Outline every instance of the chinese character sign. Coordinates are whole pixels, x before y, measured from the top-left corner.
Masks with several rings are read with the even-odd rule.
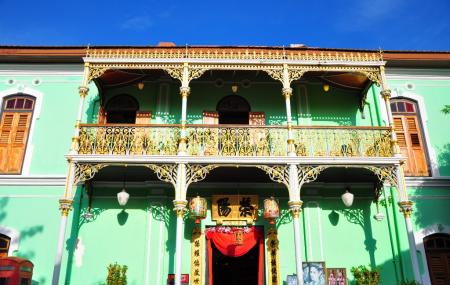
[[[252,224],[257,217],[258,203],[258,195],[212,195],[212,219],[216,221],[218,225],[219,224],[233,224],[240,221],[248,224]]]

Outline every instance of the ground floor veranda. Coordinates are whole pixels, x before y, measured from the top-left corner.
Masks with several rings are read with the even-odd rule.
[[[187,165],[185,170],[186,188],[185,196],[177,196],[179,165],[162,164],[139,166],[79,164],[75,168],[74,181],[87,181],[74,189],[73,209],[68,217],[68,229],[66,235],[66,248],[68,252],[61,257],[62,267],[59,279],[61,284],[97,284],[106,278],[108,265],[115,262],[128,266],[128,284],[167,284],[169,274],[189,275],[190,284],[251,284],[287,284],[287,275],[303,274],[302,262],[323,262],[325,269],[320,271],[320,278],[327,279],[327,268],[345,268],[347,280],[354,280],[350,271],[353,266],[366,265],[380,268],[382,284],[395,284],[402,280],[414,278],[404,217],[398,210],[397,202],[401,199],[395,187],[381,187],[381,181],[387,185],[396,181],[396,166],[336,165],[320,168],[316,166],[298,166],[296,173],[297,183],[301,188],[301,195],[294,195],[289,188],[289,167],[279,166],[244,165],[239,167],[226,165]],[[217,194],[232,199],[242,200],[251,196],[256,218],[250,223],[244,221],[224,222],[217,221]],[[179,201],[188,200],[198,195],[208,200],[207,217],[198,225],[180,205]],[[221,246],[237,249],[235,231],[242,231],[247,251],[230,257],[220,251],[216,240],[211,237],[211,232],[221,233],[229,243]],[[272,225],[263,216],[263,200],[272,196],[279,200],[280,216]],[[340,197],[349,185],[355,197],[353,205],[347,208]],[[124,186],[131,196],[126,206],[119,206],[116,195]],[[252,244],[246,243],[253,231],[258,233]],[[296,198],[301,203],[292,203]]]

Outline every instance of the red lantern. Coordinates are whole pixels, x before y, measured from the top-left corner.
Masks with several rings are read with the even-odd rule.
[[[270,224],[274,224],[275,223],[275,219],[279,218],[279,208],[278,201],[273,197],[271,197],[264,200],[264,218],[268,220]]]
[[[202,198],[199,196],[192,198],[189,205],[190,213],[190,217],[194,219],[196,224],[199,224],[201,219],[202,219],[206,218],[207,212],[207,202],[205,198]]]

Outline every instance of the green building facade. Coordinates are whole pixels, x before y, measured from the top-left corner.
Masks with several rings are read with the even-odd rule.
[[[178,285],[187,273],[190,284],[287,284],[287,276],[291,274],[298,284],[313,284],[312,267],[320,265],[318,276],[326,282],[334,268],[345,268],[347,284],[356,284],[350,268],[362,265],[380,270],[380,284],[398,284],[407,280],[415,280],[423,284],[449,284],[450,280],[450,159],[449,116],[440,111],[450,103],[450,53],[390,52],[263,47],[155,47],[115,48],[0,48],[0,94],[1,108],[0,169],[0,255],[26,258],[34,263],[33,284],[106,284],[108,264],[127,265],[127,284],[167,284],[171,273]],[[194,197],[206,198],[208,214],[197,224],[190,209]],[[279,217],[265,220],[265,200],[272,196],[279,206]],[[219,249],[219,238],[226,243],[228,256]],[[254,232],[256,244],[246,251],[242,249],[250,243]]]

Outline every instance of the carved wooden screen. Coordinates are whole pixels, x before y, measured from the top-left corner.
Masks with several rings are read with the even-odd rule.
[[[219,113],[215,111],[204,111],[203,114],[203,124],[210,125],[215,125],[219,123]]]
[[[0,126],[0,173],[5,174],[19,174],[21,173],[30,126],[32,114],[34,107],[34,98],[27,96],[13,96],[4,100],[2,111]]]
[[[265,126],[265,113],[263,112],[250,112],[249,115],[249,125]]]
[[[429,176],[424,142],[415,103],[405,100],[393,100],[391,104],[392,111],[394,118],[394,124],[402,156],[407,157],[405,165],[404,164],[405,175],[410,176]]]

